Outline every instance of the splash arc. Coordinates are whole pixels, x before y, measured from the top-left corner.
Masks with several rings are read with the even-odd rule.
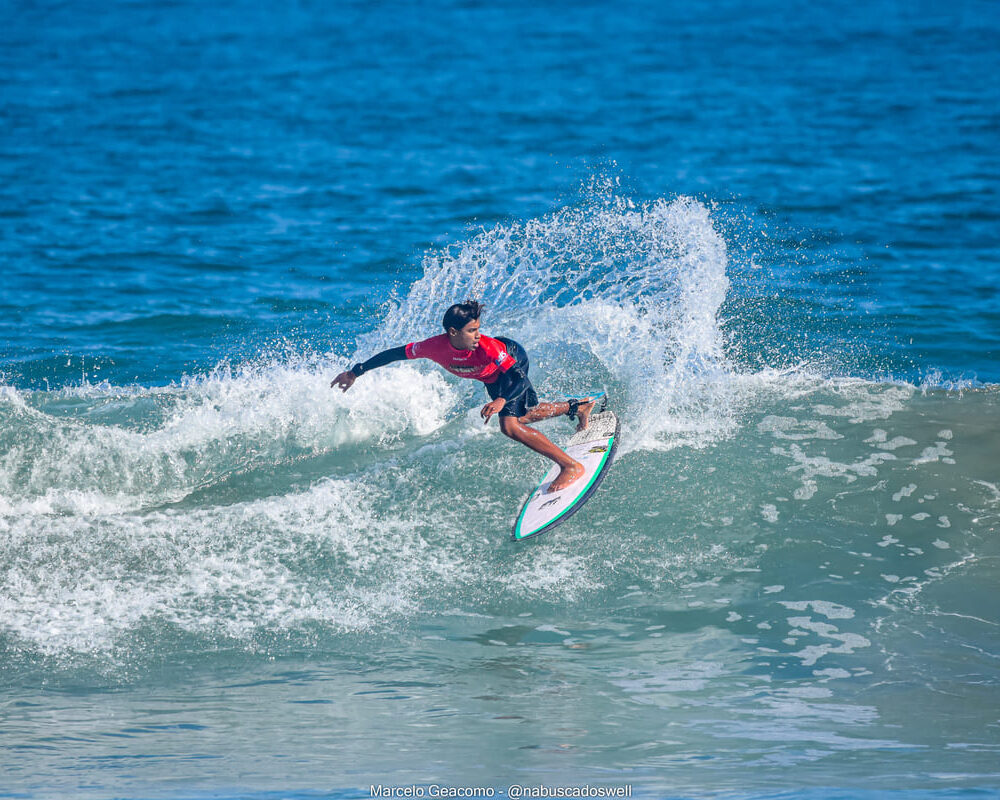
[[[613,411],[603,411],[592,416],[587,429],[577,432],[565,446],[565,451],[584,466],[584,476],[565,489],[551,493],[546,491],[559,472],[559,465],[554,465],[524,503],[512,530],[511,538],[516,542],[537,536],[551,530],[566,521],[589,500],[606,475],[616,453],[620,430],[619,420]]]

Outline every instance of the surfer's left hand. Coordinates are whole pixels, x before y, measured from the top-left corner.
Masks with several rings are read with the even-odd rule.
[[[504,398],[498,398],[485,405],[481,411],[481,415],[485,420],[484,424],[488,424],[490,417],[502,410],[506,402]]]

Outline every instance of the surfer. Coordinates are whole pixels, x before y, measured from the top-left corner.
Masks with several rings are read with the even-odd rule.
[[[372,369],[405,359],[428,358],[458,377],[482,380],[491,401],[480,410],[486,424],[493,415],[498,415],[501,431],[510,438],[523,444],[558,464],[561,470],[547,491],[554,492],[567,488],[584,474],[584,467],[540,432],[527,425],[563,414],[578,420],[577,431],[586,428],[595,403],[592,398],[540,404],[527,374],[529,366],[527,355],[517,342],[503,337],[492,338],[481,334],[479,320],[484,306],[475,300],[450,306],[444,316],[442,325],[447,333],[386,350],[340,374],[331,383],[331,388],[337,387],[346,392],[362,374]]]

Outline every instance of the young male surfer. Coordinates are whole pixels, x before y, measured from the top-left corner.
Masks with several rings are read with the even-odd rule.
[[[330,384],[346,392],[360,376],[371,369],[404,359],[429,358],[459,377],[483,381],[491,401],[480,410],[486,423],[497,413],[503,434],[558,463],[560,472],[547,491],[554,492],[564,489],[584,475],[584,467],[540,432],[526,426],[532,423],[564,414],[578,419],[578,431],[586,428],[595,404],[594,398],[551,403],[540,403],[527,375],[529,366],[527,355],[517,342],[503,337],[492,338],[481,334],[479,320],[484,307],[474,300],[450,306],[444,316],[443,325],[446,333],[417,342],[386,350],[338,375]]]

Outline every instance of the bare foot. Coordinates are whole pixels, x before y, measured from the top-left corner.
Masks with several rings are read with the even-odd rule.
[[[577,412],[578,424],[576,430],[579,431],[585,430],[588,426],[590,417],[594,409],[597,400],[592,400],[588,402],[579,404]]]
[[[563,490],[579,479],[584,475],[585,470],[582,464],[574,461],[573,464],[562,468],[559,474],[551,483],[546,493],[554,493]]]

